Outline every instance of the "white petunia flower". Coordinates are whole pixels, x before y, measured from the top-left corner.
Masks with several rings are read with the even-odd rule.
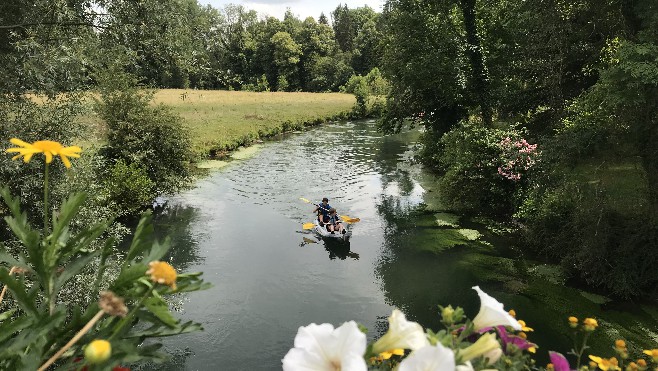
[[[463,361],[469,361],[475,358],[490,354],[488,353],[496,350],[501,348],[500,343],[496,340],[496,336],[491,333],[486,333],[479,338],[476,342],[465,348],[457,350],[458,357]]]
[[[355,321],[350,321],[335,329],[332,324],[311,324],[305,327],[300,327],[294,341],[294,348],[290,349],[282,361],[284,371],[297,371],[320,370],[324,371],[347,370],[364,371],[368,369],[363,357],[366,349],[366,336],[359,329]]]
[[[455,357],[452,350],[438,343],[436,346],[429,345],[414,351],[400,363],[398,371],[438,371],[455,370]]]
[[[429,345],[429,342],[423,329],[418,323],[406,320],[405,315],[397,309],[394,309],[389,319],[389,328],[386,334],[373,344],[373,353],[378,354],[385,351],[398,348],[416,350]]]
[[[521,324],[515,319],[503,308],[503,304],[498,301],[481,290],[478,285],[472,288],[476,290],[480,298],[481,304],[480,310],[474,319],[473,323],[476,331],[488,327],[503,326],[509,326],[520,332],[522,328]]]

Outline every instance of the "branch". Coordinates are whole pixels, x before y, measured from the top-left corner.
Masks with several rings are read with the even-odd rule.
[[[63,23],[59,22],[39,22],[37,23],[27,23],[11,25],[0,25],[0,29],[5,29],[26,28],[32,26],[50,25],[59,26],[86,26],[90,27],[106,29],[111,28],[108,26],[104,26],[96,24],[85,22],[67,22]]]

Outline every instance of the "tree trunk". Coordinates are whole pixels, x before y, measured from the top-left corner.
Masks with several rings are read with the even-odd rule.
[[[489,81],[487,74],[485,70],[480,37],[477,31],[475,7],[476,0],[460,0],[460,6],[463,14],[467,45],[467,54],[470,60],[472,73],[471,80],[471,89],[477,99],[480,106],[483,120],[486,126],[492,126],[492,114]]]

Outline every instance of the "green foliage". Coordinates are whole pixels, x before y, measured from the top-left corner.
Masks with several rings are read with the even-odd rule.
[[[4,139],[2,148],[6,150],[10,145],[8,139],[17,138],[31,143],[45,138],[67,144],[83,131],[76,118],[83,111],[82,98],[79,94],[66,94],[57,99],[44,98],[38,102],[22,96],[13,97],[9,96],[0,96],[0,136]],[[38,215],[38,211],[42,209],[43,181],[43,162],[35,161],[25,165],[20,161],[13,161],[10,156],[0,156],[0,183],[10,188],[12,193],[22,195],[25,208],[29,211],[29,215]],[[63,179],[65,175],[65,168],[60,164],[51,167],[50,175],[53,180]],[[55,201],[60,199],[64,196],[58,192],[54,194]]]
[[[144,360],[161,360],[166,356],[156,352],[160,345],[141,346],[142,341],[146,338],[183,333],[200,329],[199,324],[181,323],[173,318],[165,306],[153,304],[162,301],[161,296],[177,292],[187,292],[207,288],[197,274],[178,275],[175,289],[149,282],[144,276],[149,262],[161,259],[169,247],[168,240],[161,244],[153,240],[153,232],[148,215],[143,218],[136,231],[128,255],[123,259],[112,256],[115,241],[111,238],[105,241],[100,249],[94,249],[95,243],[107,230],[112,221],[104,220],[74,233],[71,228],[87,196],[83,193],[71,194],[52,217],[52,229],[42,230],[33,228],[26,213],[21,210],[19,199],[12,196],[7,188],[3,188],[0,192],[10,212],[5,220],[22,247],[17,255],[9,254],[3,245],[0,250],[0,280],[8,289],[5,308],[11,308],[3,314],[0,324],[0,365],[3,369],[22,370],[34,370],[59,350],[87,323],[90,327],[79,334],[81,338],[66,352],[58,358],[59,365],[70,364],[82,354],[83,346],[94,339],[108,339],[113,349],[110,359],[103,364],[103,368]],[[63,290],[76,290],[76,278],[89,266],[95,266],[96,277],[88,295],[89,300],[80,306],[67,305]],[[109,313],[94,301],[100,290],[108,287],[125,300],[132,309],[116,318],[117,312]],[[107,283],[107,270],[116,264],[121,267],[118,278]],[[86,364],[84,360],[79,363],[80,368]]]
[[[101,98],[97,101],[96,110],[108,127],[107,145],[101,150],[104,156],[113,161],[122,160],[129,165],[135,165],[144,170],[153,184],[154,195],[176,192],[186,184],[190,175],[188,165],[191,158],[190,140],[187,132],[181,124],[181,119],[164,105],[150,106],[152,94],[135,88],[130,78],[126,76],[107,80],[101,92]]]
[[[521,132],[512,129],[504,130],[487,128],[472,122],[462,124],[444,135],[440,142],[441,152],[435,154],[445,175],[440,179],[440,191],[445,200],[447,206],[451,209],[470,214],[481,214],[499,216],[509,215],[514,211],[515,193],[521,193],[526,183],[525,174],[520,181],[513,181],[502,176],[498,170],[504,157],[504,152],[500,143],[506,138],[521,139]]]
[[[119,159],[110,169],[105,181],[105,187],[109,195],[109,202],[114,204],[119,214],[136,215],[142,210],[150,206],[154,198],[154,183],[148,176],[145,170],[140,168],[138,164],[134,163],[127,165],[123,159]]]

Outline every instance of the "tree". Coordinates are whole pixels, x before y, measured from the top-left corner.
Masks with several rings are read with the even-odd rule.
[[[278,32],[272,36],[271,41],[274,51],[274,62],[278,69],[278,75],[286,80],[288,84],[288,89],[297,87],[298,75],[298,65],[302,51],[300,46],[292,38],[287,32]],[[278,86],[276,90],[280,90]]]

